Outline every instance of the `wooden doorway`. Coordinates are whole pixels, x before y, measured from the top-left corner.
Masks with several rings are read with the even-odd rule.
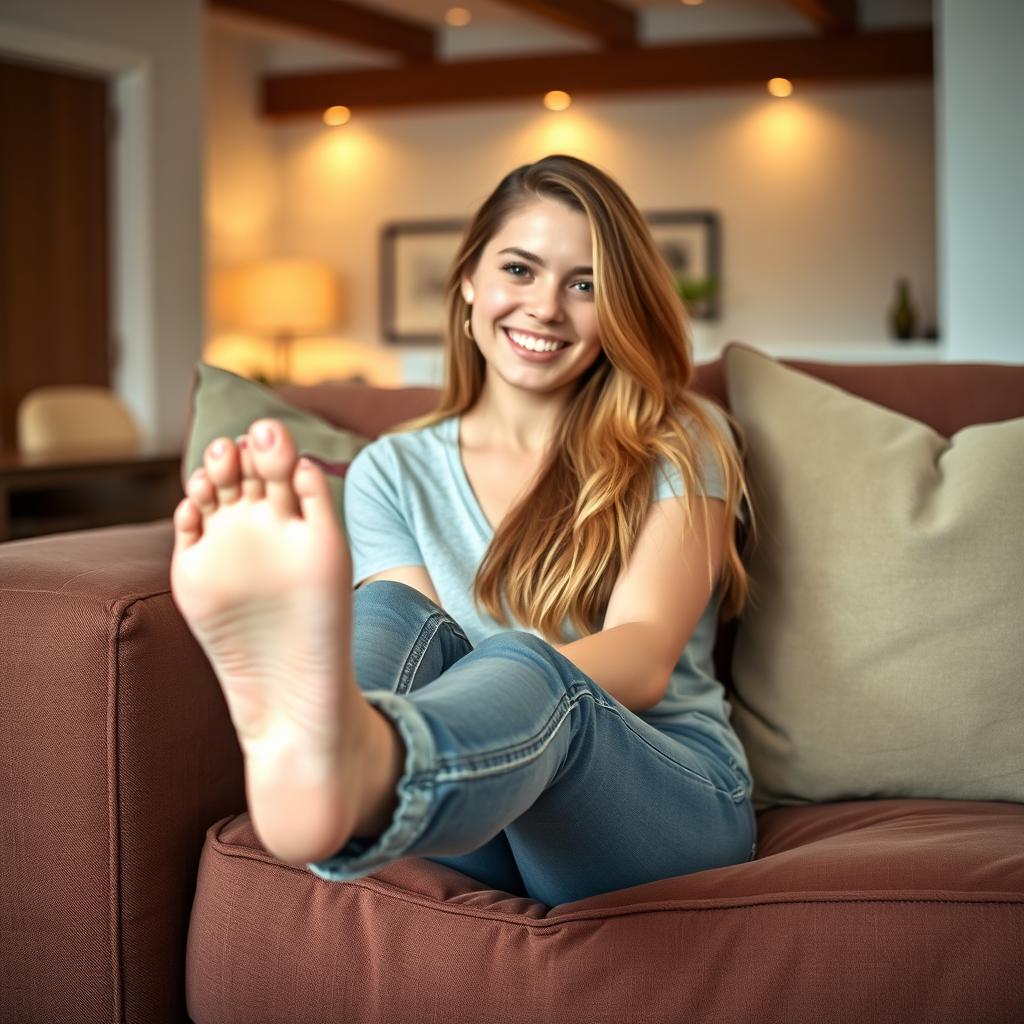
[[[111,386],[111,329],[109,195],[110,184],[108,83],[104,78],[0,60],[0,231],[0,450],[16,448],[16,413],[19,400],[33,388],[54,384],[88,384]]]

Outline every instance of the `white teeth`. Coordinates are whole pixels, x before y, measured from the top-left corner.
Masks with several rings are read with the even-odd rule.
[[[506,329],[508,335],[516,344],[531,351],[540,352],[549,352],[565,346],[566,342],[557,341],[545,342],[528,335],[518,333],[509,329]]]

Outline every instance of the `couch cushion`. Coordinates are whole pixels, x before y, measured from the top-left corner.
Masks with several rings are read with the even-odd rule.
[[[1012,804],[906,800],[857,802],[767,811],[759,819],[761,846],[758,860],[609,893],[555,908],[482,887],[456,871],[420,858],[401,860],[369,877],[341,884],[320,879],[303,867],[283,864],[262,850],[247,814],[225,819],[208,830],[190,929],[187,982],[189,1012],[196,1024],[259,1019],[304,1022],[345,1020],[458,1024],[483,1021],[524,1022],[735,1020],[804,1022],[893,1020],[963,1021],[967,1009],[975,1020],[1011,1021],[1024,1015],[1024,981],[1018,937],[1024,928],[1024,807]]]
[[[749,562],[756,596],[738,626],[733,659],[734,726],[747,751],[755,783],[755,807],[869,797],[927,797],[1024,801],[1024,767],[1020,739],[1024,700],[1020,684],[1024,655],[1024,591],[1018,578],[1024,559],[1024,418],[963,428],[948,440],[927,426],[779,363],[754,349],[732,344],[725,356],[730,405],[746,436],[748,469],[762,534]]]

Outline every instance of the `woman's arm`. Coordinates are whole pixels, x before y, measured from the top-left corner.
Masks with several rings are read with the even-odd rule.
[[[722,566],[727,530],[724,501],[712,498],[695,502],[693,527],[684,537],[685,497],[660,500],[652,505],[628,564],[619,575],[609,601],[601,632],[555,648],[634,713],[650,709],[664,697],[670,675],[705,609]],[[711,553],[711,578],[708,574],[708,549]]]
[[[421,565],[409,565],[386,570],[372,575],[356,583],[354,589],[376,580],[389,580],[405,584],[417,590],[434,603],[440,607],[441,602],[430,577],[425,567]]]

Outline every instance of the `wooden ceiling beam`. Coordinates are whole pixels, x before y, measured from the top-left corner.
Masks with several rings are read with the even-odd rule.
[[[357,44],[399,55],[405,60],[413,62],[432,62],[435,56],[435,33],[431,28],[416,22],[389,15],[342,0],[206,0],[210,9],[232,12],[279,26],[314,34],[336,41]]]
[[[858,31],[857,16],[857,0],[786,0],[789,4],[815,24],[821,32],[828,34],[851,33]]]
[[[501,0],[506,4],[539,16],[560,26],[596,38],[607,47],[616,48],[634,46],[636,39],[637,18],[636,11],[612,0]]]
[[[932,31],[915,29],[833,36],[766,39],[638,48],[608,53],[578,53],[507,59],[462,61],[432,65],[332,73],[279,74],[263,77],[262,111],[270,118],[317,115],[333,104],[343,104],[355,109],[378,109],[535,98],[549,90],[562,89],[574,95],[620,93],[649,90],[694,90],[761,84],[782,75],[796,84],[933,77]]]

